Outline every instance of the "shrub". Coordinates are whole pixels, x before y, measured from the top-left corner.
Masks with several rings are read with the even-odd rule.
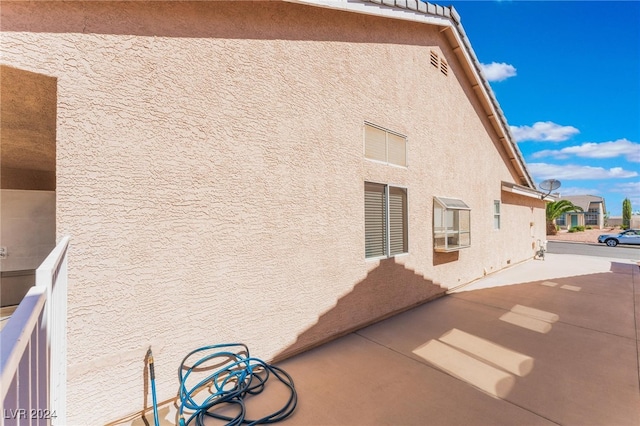
[[[585,227],[581,225],[580,226],[576,226],[577,231],[581,232],[585,231]]]
[[[576,228],[574,227],[570,228],[568,231],[569,233],[573,233],[576,232]]]
[[[586,226],[585,230],[586,229],[587,230],[591,230],[594,228],[591,226]]]

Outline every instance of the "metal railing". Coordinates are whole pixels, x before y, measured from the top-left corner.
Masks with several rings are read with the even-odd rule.
[[[0,333],[0,391],[3,403],[0,425],[64,425],[66,421],[66,328],[67,306],[67,252],[69,244],[69,237],[65,236],[36,271],[36,285],[31,288]]]

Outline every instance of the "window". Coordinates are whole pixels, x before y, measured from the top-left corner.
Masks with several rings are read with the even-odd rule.
[[[562,214],[561,216],[556,219],[556,225],[561,226],[565,226],[566,224],[565,214]]]
[[[597,213],[586,213],[584,214],[585,218],[585,225],[598,225],[599,214]]]
[[[494,200],[494,229],[500,229],[500,201],[498,200]]]
[[[407,211],[407,189],[374,183],[365,182],[365,258],[392,256],[408,252]]]
[[[406,149],[406,137],[396,133],[365,123],[365,157],[369,159],[400,166],[407,166]]]
[[[470,208],[461,200],[452,198],[434,197],[434,251],[446,252],[455,251],[470,246]]]

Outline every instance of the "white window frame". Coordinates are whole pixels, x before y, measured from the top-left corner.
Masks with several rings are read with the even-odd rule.
[[[451,252],[470,247],[471,245],[471,220],[470,218],[471,208],[463,201],[459,199],[450,197],[434,197],[433,208],[433,243],[434,251],[439,252]],[[442,209],[442,214],[437,214],[436,209]],[[438,244],[439,240],[442,240],[444,244]],[[468,229],[464,229],[464,223]],[[451,215],[447,214],[451,211]],[[458,244],[454,244],[455,240]],[[463,241],[467,241],[466,245]]]
[[[364,138],[363,145],[364,155],[367,160],[392,166],[406,168],[408,167],[408,140],[407,136],[397,132],[392,131],[383,127],[374,124],[369,122],[364,122]],[[368,127],[385,132],[385,155],[384,159],[374,158],[367,156],[367,127]],[[404,164],[400,164],[390,161],[389,150],[389,135],[391,135],[403,139],[404,143]]]
[[[365,181],[365,260],[389,258],[408,254],[409,250],[408,237],[409,232],[408,227],[409,220],[408,215],[408,191],[406,187],[397,185],[383,184],[375,182]],[[383,254],[367,256],[367,239],[366,218],[367,214],[366,207],[366,188],[367,184],[380,186],[384,187],[383,203],[384,215]],[[392,253],[392,230],[391,223],[390,188],[401,189],[404,193],[404,201],[403,210],[402,229],[403,251]]]
[[[493,202],[494,208],[493,216],[494,220],[494,230],[500,230],[501,228],[501,201],[499,200],[494,200],[494,204]]]

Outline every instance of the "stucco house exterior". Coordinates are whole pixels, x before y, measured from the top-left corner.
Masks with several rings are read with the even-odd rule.
[[[176,367],[188,351],[206,344],[243,341],[263,360],[282,359],[434,298],[482,276],[532,258],[538,241],[545,238],[545,202],[539,194],[454,9],[415,1],[310,1],[2,2],[1,32],[3,87],[18,87],[35,108],[21,118],[3,118],[1,130],[12,128],[27,136],[34,122],[52,146],[38,150],[28,138],[2,138],[3,150],[53,157],[41,171],[17,160],[10,173],[23,178],[3,179],[3,191],[22,181],[22,190],[38,189],[42,179],[56,193],[55,230],[57,238],[71,236],[68,254],[67,380],[67,425],[114,423],[148,407],[143,362],[148,347],[153,347],[159,401],[174,399],[177,389]],[[16,107],[3,98],[3,111]],[[52,99],[55,107],[36,108]]]
[[[580,211],[566,213],[556,219],[556,224],[563,229],[567,229],[578,226],[589,226],[595,229],[600,229],[604,228],[606,211],[605,201],[603,197],[590,195],[578,195],[574,196],[561,196],[557,200],[566,200],[583,209]]]

